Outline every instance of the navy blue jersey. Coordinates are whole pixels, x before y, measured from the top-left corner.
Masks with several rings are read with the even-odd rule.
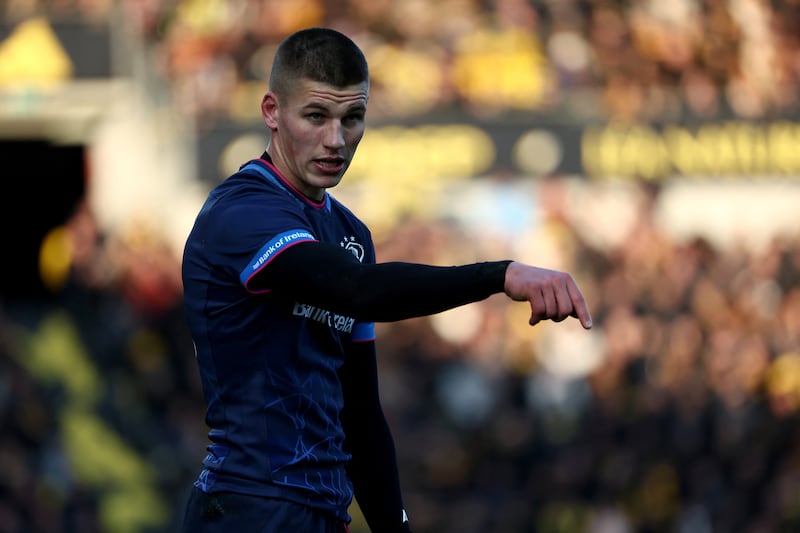
[[[251,161],[211,191],[196,220],[185,247],[183,265],[186,312],[194,341],[207,407],[206,421],[211,442],[196,486],[207,492],[229,491],[281,498],[311,506],[345,519],[354,492],[343,467],[350,457],[343,449],[344,435],[339,416],[344,401],[337,373],[351,342],[374,341],[374,326],[281,295],[271,287],[257,286],[253,277],[283,251],[300,242],[317,241],[339,244],[353,253],[362,262],[375,263],[375,252],[368,228],[329,194],[318,204],[296,191],[265,158]]]

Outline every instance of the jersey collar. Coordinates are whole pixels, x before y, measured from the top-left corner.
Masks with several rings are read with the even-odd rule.
[[[265,150],[260,158],[252,160],[242,166],[240,170],[250,167],[255,170],[262,176],[271,181],[298,198],[306,204],[316,209],[325,209],[330,212],[330,197],[327,191],[324,192],[324,198],[318,202],[312,200],[303,194],[286,179],[274,165],[271,158]]]

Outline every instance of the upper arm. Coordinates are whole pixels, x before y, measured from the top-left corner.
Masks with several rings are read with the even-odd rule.
[[[252,290],[279,290],[292,293],[296,297],[312,303],[318,303],[329,306],[343,303],[355,288],[362,265],[354,255],[337,245],[307,239],[298,241],[276,253],[257,270],[249,282]]]
[[[256,252],[239,275],[241,283],[251,292],[263,292],[273,289],[269,276],[265,274],[270,271],[270,264],[293,247],[302,243],[313,243],[318,241],[311,232],[302,228],[296,228],[280,231],[263,244],[260,249]],[[298,277],[302,275],[302,271],[295,273]]]
[[[217,206],[207,225],[208,229],[204,246],[208,253],[211,264],[229,266],[231,275],[250,293],[265,292],[270,289],[259,282],[261,273],[276,257],[296,244],[304,242],[315,242],[317,238],[310,222],[300,209],[278,196],[267,193],[240,194],[237,198],[228,198]]]

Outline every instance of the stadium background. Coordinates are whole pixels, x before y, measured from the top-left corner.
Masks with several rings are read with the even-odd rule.
[[[0,150],[4,262],[0,310],[0,532],[173,532],[205,447],[201,393],[181,309],[179,259],[184,236],[206,191],[232,168],[264,149],[258,105],[274,45],[295,28],[323,24],[347,31],[365,48],[374,75],[368,131],[347,181],[335,192],[374,228],[380,259],[416,260],[443,264],[510,256],[574,272],[592,307],[596,327],[588,334],[568,323],[527,328],[525,308],[501,297],[425,319],[379,325],[382,395],[398,444],[406,501],[418,532],[464,533],[787,532],[800,530],[800,223],[800,100],[800,2],[789,0],[549,0],[48,0],[4,0],[0,5]],[[366,531],[356,505],[352,533]]]

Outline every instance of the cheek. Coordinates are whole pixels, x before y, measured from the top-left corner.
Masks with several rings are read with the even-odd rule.
[[[295,157],[300,156],[309,150],[309,140],[307,135],[303,135],[302,132],[288,130],[284,130],[288,133],[285,136],[285,143],[288,153]]]
[[[365,131],[361,130],[347,139],[347,143],[351,150],[355,151],[361,140]]]
[[[316,142],[312,131],[297,127],[287,129],[289,140],[292,146],[293,151],[298,152],[298,153],[308,149],[314,146]]]

